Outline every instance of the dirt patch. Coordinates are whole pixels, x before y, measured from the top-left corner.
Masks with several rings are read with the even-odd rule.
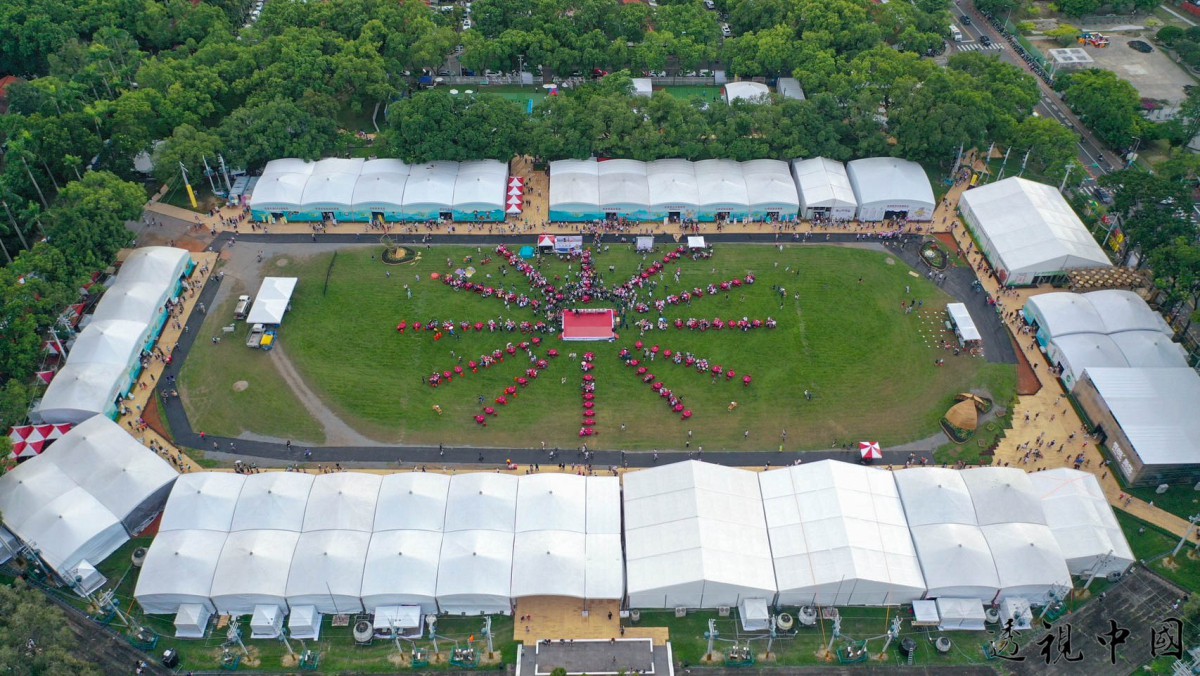
[[[280,268],[286,267],[291,262],[285,258],[279,258],[275,263],[276,266]]]
[[[895,259],[891,257],[887,257],[884,262],[888,265],[895,265],[896,263]]]
[[[242,392],[249,388],[249,384],[247,381],[241,380],[233,383],[232,389],[236,392]]]
[[[149,427],[165,439],[174,442],[164,422],[160,408],[160,401],[156,392],[155,396],[148,397],[146,405],[141,413],[141,417]]]
[[[1017,370],[1018,374],[1017,393],[1023,396],[1036,394],[1041,388],[1041,383],[1027,358],[1015,340],[1010,336],[1017,359]]]

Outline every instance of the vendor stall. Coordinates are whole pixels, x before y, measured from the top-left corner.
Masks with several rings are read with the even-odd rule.
[[[947,307],[947,314],[961,346],[966,348],[979,347],[982,342],[982,337],[964,303],[949,303]]]

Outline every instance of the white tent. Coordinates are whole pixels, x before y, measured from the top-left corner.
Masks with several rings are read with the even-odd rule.
[[[135,249],[122,263],[117,276],[117,285],[140,283],[150,283],[169,292],[173,290],[177,282],[184,274],[191,259],[188,250],[174,247],[151,246]]]
[[[759,478],[779,592],[778,603],[789,605],[863,605],[876,606],[905,604],[924,596],[925,584],[892,473],[841,462],[827,460],[759,474]]]
[[[69,571],[65,578],[74,581],[74,590],[82,596],[86,596],[98,590],[108,581],[106,577],[98,571],[91,562],[85,560],[80,562],[77,566]]]
[[[330,614],[349,614],[363,611],[360,596],[364,567],[372,534],[355,530],[319,530],[301,534],[295,546],[285,592],[288,605],[292,607],[310,605],[316,607],[319,612]]]
[[[318,475],[314,480],[307,501],[302,531],[345,530],[372,532],[382,477],[360,472],[340,472],[331,474]]]
[[[147,614],[169,614],[179,612],[187,605],[199,606],[209,612],[215,610],[210,598],[211,587],[219,559],[227,537],[227,533],[207,530],[178,530],[159,533],[147,553],[139,574],[134,593],[137,602]]]
[[[754,473],[690,460],[629,474],[625,478],[624,502],[628,595],[631,608],[710,608],[736,605],[742,597],[775,597],[776,584],[760,490]]]
[[[450,476],[434,473],[415,472],[400,474],[392,474],[382,477],[374,522],[374,532],[395,530],[420,530],[442,532],[446,516],[446,507],[450,482]]]
[[[738,611],[741,627],[744,631],[764,631],[770,627],[771,616],[767,599],[759,598],[745,598],[739,603]]]
[[[596,163],[597,206],[599,210],[607,214],[612,212],[629,216],[640,216],[646,214],[649,206],[649,189],[646,164],[639,161],[623,159],[613,159]]]
[[[55,376],[43,395],[36,416],[46,423],[55,424],[74,424],[97,415],[107,415],[116,411],[116,398],[126,390],[129,382],[129,372],[127,367],[96,363],[76,364],[68,361]]]
[[[520,532],[557,530],[582,534],[586,532],[586,509],[590,479],[572,474],[549,473],[545,474],[533,474],[520,477],[516,503],[515,532]]]
[[[175,636],[179,638],[186,638],[197,639],[204,638],[208,623],[212,613],[207,607],[201,604],[186,604],[179,607],[174,623],[176,629]]]
[[[843,163],[819,157],[803,160],[794,160],[791,165],[791,170],[798,188],[801,214],[804,219],[812,219],[817,216],[842,220],[854,219],[857,211],[858,203]]]
[[[266,165],[250,199],[250,205],[253,210],[264,212],[277,212],[298,211],[303,200],[304,189],[316,163],[292,158],[272,160]]]
[[[1037,326],[1039,336],[1048,341],[1064,336],[1079,333],[1089,333],[1106,334],[1107,330],[1104,319],[1088,294],[1080,294],[1068,292],[1054,292],[1030,296],[1023,309],[1023,313],[1029,322]]]
[[[1034,603],[1045,602],[1055,593],[1060,593],[1071,588],[1071,577],[1062,553],[1049,528],[1045,525],[1029,523],[998,523],[980,526],[995,562],[1000,584],[999,600],[1011,597],[1026,599]]]
[[[1056,468],[1029,474],[1029,478],[1043,503],[1048,524],[1066,560],[1068,568],[1073,575],[1095,575],[1103,577],[1113,573],[1124,573],[1136,560],[1112,509],[1094,474],[1067,468]]]
[[[1028,472],[1012,467],[977,467],[960,471],[971,497],[978,525],[983,526],[1007,523],[1024,523],[1046,525],[1045,516],[1042,503],[1030,480]]]
[[[296,606],[292,605],[288,620],[288,635],[292,638],[303,640],[319,640],[322,615],[315,606],[310,605]]]
[[[993,265],[1001,281],[1014,285],[1038,284],[1040,278],[1057,276],[1070,269],[1110,267],[1111,262],[1082,222],[1056,188],[1017,177],[1009,178],[963,192],[959,205],[965,221],[979,245],[980,249]]]
[[[392,605],[375,608],[373,625],[376,632],[393,631],[399,630],[403,634],[411,636],[410,629],[419,629],[416,633],[419,637],[422,627],[422,612],[419,606],[405,605]]]
[[[949,303],[946,308],[957,334],[962,341],[980,341],[982,337],[971,316],[965,304],[961,303]]]
[[[733,160],[725,159],[711,159],[696,162],[692,164],[696,183],[698,209],[703,212],[730,213],[737,216],[749,213],[749,200],[747,184],[743,174],[741,164]]]
[[[355,210],[385,213],[395,215],[402,210],[403,195],[410,171],[409,166],[398,159],[375,159],[365,161],[354,187],[353,200]]]
[[[979,526],[951,523],[916,526],[911,527],[911,534],[927,586],[927,596],[931,598],[946,596],[979,599],[990,604],[1000,590],[1000,579],[992,552]]]
[[[704,236],[687,236],[687,246],[691,249],[702,249],[706,247],[706,242]]]
[[[588,599],[622,599],[625,594],[625,569],[621,537],[619,533],[606,534],[589,532],[585,537],[585,554],[586,560],[584,597]]]
[[[454,196],[458,171],[458,162],[435,161],[429,163],[410,166],[410,174],[405,186],[403,206],[407,217],[419,219],[438,218],[440,214],[452,212],[454,208]]]
[[[297,284],[298,278],[265,277],[262,283],[246,320],[248,324],[255,324],[276,325],[281,324],[284,316],[289,308],[292,295]]]
[[[921,165],[913,162],[896,158],[881,157],[853,160],[846,165],[847,174],[858,204],[857,218],[861,221],[877,221],[892,218],[904,217],[909,221],[927,221],[932,219],[936,203],[931,184]]]
[[[736,101],[740,100],[753,103],[769,102],[770,90],[766,84],[746,81],[727,82],[723,87],[722,94],[726,103],[731,105]]]
[[[601,217],[600,194],[598,178],[598,163],[593,160],[558,160],[550,163],[549,176],[549,205],[551,216],[556,220],[589,220]]]
[[[299,533],[279,530],[245,530],[229,534],[220,555],[211,586],[210,597],[220,614],[251,615],[259,605],[286,607],[286,586]]]
[[[653,89],[652,78],[645,77],[647,78],[632,78],[633,92],[636,96],[639,96],[649,98],[653,96]]]
[[[563,596],[581,598],[586,598],[586,536],[581,532],[546,530],[518,532],[515,537],[512,564],[511,594],[513,598],[532,596]]]
[[[251,614],[251,639],[274,639],[282,635],[284,619],[286,612],[283,607],[271,604],[261,604],[255,606]]]
[[[938,597],[935,601],[940,622],[938,628],[941,631],[961,630],[966,631],[981,631],[985,630],[986,613],[980,599],[966,598]]]
[[[688,217],[696,214],[699,208],[699,194],[694,166],[690,161],[679,159],[663,159],[647,163],[647,179],[649,199],[649,210],[655,217],[660,218],[675,214],[681,217]]]
[[[511,611],[510,583],[513,565],[513,533],[493,530],[460,530],[448,533],[443,536],[437,583],[437,598],[439,607],[443,613],[455,615],[506,614]],[[455,475],[456,479],[472,475]]]
[[[896,485],[909,524],[912,528],[930,524],[953,523],[972,525],[978,524],[970,493],[960,471],[943,468],[929,467],[925,468],[914,468],[894,473]]]
[[[231,525],[231,531],[272,530],[301,532],[309,494],[315,477],[306,473],[280,472],[269,472],[248,476],[238,499]]]
[[[326,158],[315,163],[303,189],[300,206],[302,210],[313,212],[348,212],[353,206],[355,187],[365,160],[358,158]]]
[[[179,473],[162,458],[142,445],[117,424],[101,416],[96,416],[75,427],[56,442],[44,456],[55,464],[73,481],[92,495],[121,521],[129,532],[137,533],[161,510]]]
[[[42,560],[53,570],[64,575],[84,561],[101,562],[128,540],[128,535],[119,520],[93,496],[79,486],[72,486],[44,505],[23,522],[4,521],[11,531],[37,551]]]
[[[168,297],[169,290],[166,285],[143,282],[132,282],[125,284],[119,283],[107,290],[97,304],[93,315],[94,319],[127,321],[145,324],[153,320],[163,309],[164,304]]]
[[[467,217],[476,212],[491,214],[502,211],[505,207],[508,176],[508,167],[506,163],[495,160],[464,161],[459,165],[455,181],[453,203],[453,210],[458,218]]]
[[[150,329],[145,322],[114,320],[93,321],[80,333],[69,353],[68,359],[77,364],[95,363],[109,365],[117,369],[127,368],[139,357]]]
[[[770,216],[774,218],[795,216],[799,211],[801,202],[797,191],[797,187],[786,162],[768,159],[746,161],[741,163],[741,172],[745,180],[749,207],[752,217],[759,218]]]
[[[451,478],[447,499],[444,526],[445,532],[477,530],[488,530],[512,534],[514,530],[518,487],[518,477],[502,474],[480,473],[457,474]]]
[[[622,532],[621,525],[621,483],[616,477],[588,477],[587,482],[586,523],[586,533],[591,534],[613,534],[618,535]]]
[[[225,533],[230,530],[237,501],[245,483],[246,475],[227,472],[196,472],[180,475],[176,482],[166,503],[159,529],[160,533],[178,530],[209,530]]]
[[[425,614],[437,612],[437,585],[442,536],[440,532],[421,530],[389,530],[372,533],[364,567],[360,595],[367,612],[373,612],[378,606],[401,605],[419,605]]]

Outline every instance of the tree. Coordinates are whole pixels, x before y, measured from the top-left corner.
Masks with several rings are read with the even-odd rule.
[[[995,108],[990,97],[971,86],[971,77],[947,69],[936,72],[919,87],[909,91],[889,113],[888,127],[897,140],[896,151],[903,157],[920,162],[945,164],[951,160],[958,148],[982,144],[988,138],[988,130],[996,115]]]
[[[1063,23],[1054,29],[1046,32],[1045,35],[1058,43],[1060,47],[1065,47],[1076,44],[1080,32],[1079,29],[1069,24]]]
[[[1070,107],[1091,130],[1112,146],[1122,148],[1130,144],[1138,128],[1140,97],[1136,89],[1109,70],[1090,69],[1065,76],[1064,95]]]
[[[1154,272],[1155,287],[1164,293],[1164,305],[1172,310],[1175,315],[1183,315],[1183,323],[1180,332],[1186,334],[1200,311],[1200,248],[1193,237],[1177,237],[1172,241],[1154,250],[1150,255],[1150,265]]]
[[[1061,0],[1058,4],[1061,11],[1068,16],[1079,17],[1095,13],[1102,5],[1102,0]]]
[[[98,676],[102,673],[98,665],[88,662],[78,655],[77,640],[61,610],[51,604],[37,591],[28,587],[23,580],[18,580],[11,586],[0,586],[0,664],[9,665],[13,673],[52,676]]]
[[[1078,140],[1074,132],[1065,127],[1057,121],[1041,117],[1029,116],[1018,125],[1010,145],[1013,153],[1017,158],[1024,158],[1024,153],[1028,153],[1030,167],[1044,176],[1061,176],[1065,171],[1067,166],[1075,162]]]
[[[251,169],[263,166],[268,161],[282,157],[296,157],[313,160],[325,156],[335,145],[339,133],[331,115],[318,115],[290,100],[278,98],[266,102],[240,107],[224,120],[218,131],[228,152],[226,157],[235,166],[241,166]]]
[[[190,176],[197,177],[202,175],[205,159],[214,159],[223,147],[220,137],[214,133],[198,130],[190,125],[185,124],[176,128],[173,134],[154,151],[154,178],[162,183],[172,182],[179,174],[179,165],[183,165]]]
[[[138,184],[123,181],[110,171],[87,172],[82,180],[72,182],[63,188],[54,207],[49,214],[48,234],[52,243],[65,257],[71,270],[97,269],[109,264],[119,249],[128,246],[133,239],[132,234],[125,226],[125,222],[138,218],[146,199],[146,193]]]

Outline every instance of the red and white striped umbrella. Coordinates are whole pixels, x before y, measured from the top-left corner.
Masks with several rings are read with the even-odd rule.
[[[877,442],[862,441],[859,445],[860,453],[862,460],[875,460],[883,458],[880,444]]]

